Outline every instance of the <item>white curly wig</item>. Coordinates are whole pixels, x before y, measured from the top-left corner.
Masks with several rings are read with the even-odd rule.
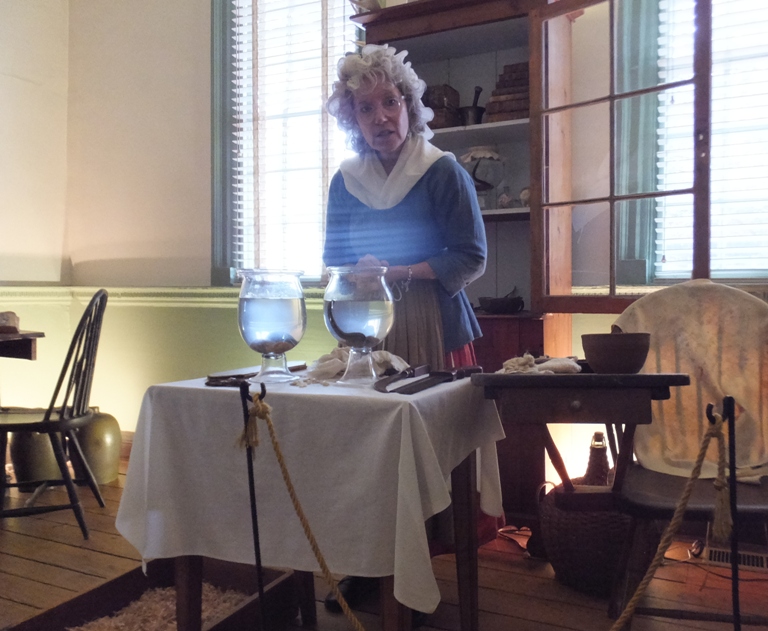
[[[407,51],[396,52],[395,48],[385,45],[365,45],[360,53],[349,53],[340,59],[337,65],[338,79],[333,85],[333,91],[326,104],[328,112],[337,119],[338,127],[347,134],[347,142],[350,148],[361,154],[372,150],[364,138],[355,117],[353,92],[361,88],[373,90],[377,83],[389,82],[398,88],[406,99],[409,123],[409,132],[414,135],[420,134],[429,140],[434,134],[426,124],[434,118],[434,112],[422,104],[421,98],[427,88],[425,82],[419,78],[409,62],[404,61]]]

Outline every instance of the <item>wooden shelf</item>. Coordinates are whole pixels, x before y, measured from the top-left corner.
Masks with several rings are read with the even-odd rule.
[[[444,128],[434,130],[435,135],[431,142],[445,151],[449,151],[477,146],[496,145],[501,143],[522,142],[528,143],[529,139],[529,118],[489,123],[483,123],[475,125]]]
[[[379,44],[411,37],[422,36],[474,25],[485,24],[501,20],[523,17],[537,4],[538,0],[417,0],[417,1],[352,16],[351,19],[366,30],[366,42]]]
[[[509,208],[485,209],[481,211],[484,220],[529,220],[530,216],[530,208],[526,207],[519,207],[517,208]]]
[[[406,38],[389,41],[399,50],[408,50],[408,60],[417,65],[447,59],[453,59],[513,48],[528,46],[528,20],[525,16],[512,19],[464,27],[432,34]]]

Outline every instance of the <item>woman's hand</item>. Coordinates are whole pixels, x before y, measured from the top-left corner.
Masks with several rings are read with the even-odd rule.
[[[389,263],[385,260],[380,260],[370,254],[366,254],[366,255],[359,259],[356,265],[363,267],[389,267]]]
[[[373,266],[386,267],[385,280],[390,284],[400,281],[407,282],[414,279],[431,280],[436,278],[434,271],[427,261],[414,264],[409,266],[403,265],[390,266],[387,260],[380,260],[372,255],[368,254],[359,259],[356,265],[363,267],[369,267]]]

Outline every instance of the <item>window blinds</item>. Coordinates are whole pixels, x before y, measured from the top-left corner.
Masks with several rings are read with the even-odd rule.
[[[768,3],[751,0],[713,0],[711,166],[711,277],[736,279],[768,276],[768,120],[768,8]],[[673,190],[691,186],[693,167],[693,89],[686,86],[660,94],[659,99],[658,136],[659,190]],[[657,207],[656,278],[677,278],[689,276],[691,271],[693,217],[692,196],[681,194],[660,199]],[[661,35],[659,40],[660,76],[666,82],[689,79],[692,71],[694,0],[661,0]]]
[[[345,154],[344,136],[323,108],[336,77],[336,63],[344,53],[354,49],[355,30],[347,0],[234,0],[234,141],[235,161],[234,175],[233,252],[236,267],[302,270],[308,280],[321,276],[325,204],[330,178]]]

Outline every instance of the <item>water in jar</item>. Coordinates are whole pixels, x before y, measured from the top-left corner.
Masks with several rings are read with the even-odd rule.
[[[306,309],[304,301],[299,298],[240,298],[239,303],[239,322],[241,334],[246,343],[254,350],[263,354],[281,354],[295,347],[301,339],[306,328]]]
[[[394,309],[392,301],[376,300],[325,300],[324,305],[324,317],[327,328],[336,339],[349,346],[357,348],[372,348],[379,344],[386,336],[393,324]]]

